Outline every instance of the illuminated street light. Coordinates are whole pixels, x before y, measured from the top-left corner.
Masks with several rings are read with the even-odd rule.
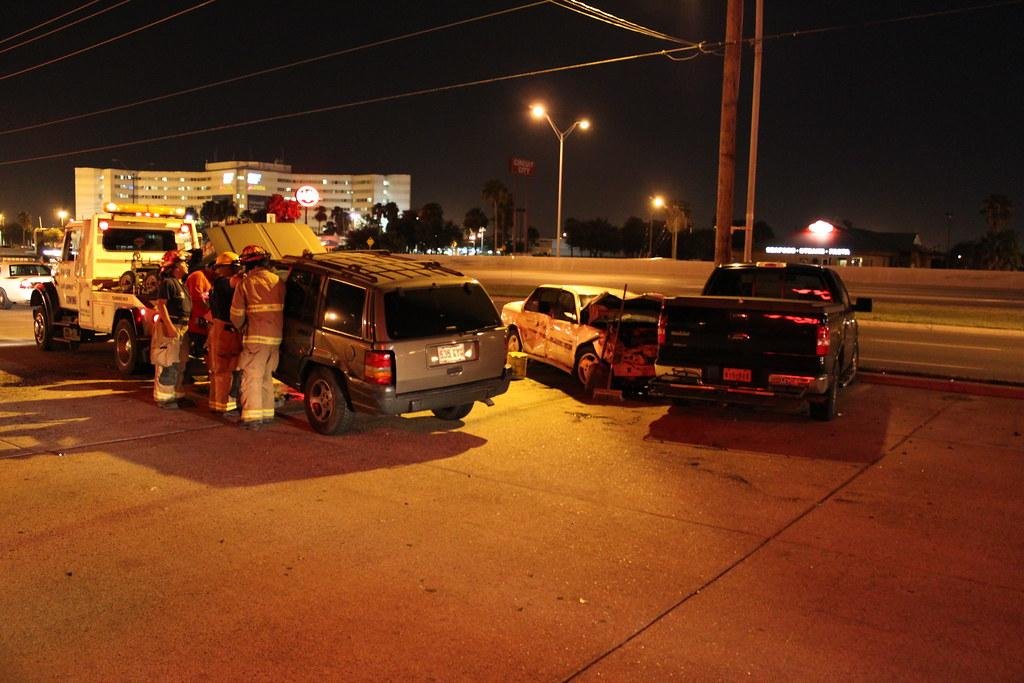
[[[665,201],[662,195],[656,195],[651,198],[649,217],[649,240],[648,257],[653,258],[653,216],[655,210],[663,208],[665,205]]]
[[[823,220],[818,220],[808,226],[808,231],[815,235],[823,237],[828,235],[834,231],[835,227],[831,224]]]
[[[578,127],[582,130],[588,130],[591,124],[587,118],[579,119],[566,129],[560,130],[547,113],[544,105],[537,103],[531,106],[531,116],[538,120],[544,119],[548,122],[559,141],[559,154],[558,177],[556,223],[556,257],[560,257],[560,253],[562,222],[562,200],[564,145],[564,140]]]
[[[61,209],[56,212],[57,217],[60,221],[61,228],[65,227],[67,218],[69,217],[69,212],[63,209]]]

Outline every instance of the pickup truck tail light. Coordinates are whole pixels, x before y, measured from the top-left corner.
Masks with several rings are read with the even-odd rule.
[[[388,386],[393,383],[393,372],[392,353],[389,351],[367,351],[364,360],[364,376],[367,382],[375,385]]]
[[[827,356],[829,352],[831,340],[829,327],[825,325],[818,325],[817,327],[816,356]]]
[[[659,346],[664,345],[666,340],[666,317],[665,312],[663,309],[658,317],[657,340]]]

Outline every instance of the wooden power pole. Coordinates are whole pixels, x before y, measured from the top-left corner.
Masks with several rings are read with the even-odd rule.
[[[736,133],[741,55],[741,45],[743,10],[743,0],[727,0],[726,48],[724,61],[720,131],[719,161],[717,194],[715,249],[715,264],[722,264],[731,261],[731,235],[735,178]]]

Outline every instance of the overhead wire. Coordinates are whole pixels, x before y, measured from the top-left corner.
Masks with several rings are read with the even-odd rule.
[[[695,50],[697,46],[681,46],[681,47],[634,54],[569,65],[560,66],[422,89],[350,102],[264,117],[130,141],[18,159],[0,161],[0,166],[5,166],[122,148],[143,144],[158,142],[296,118],[311,115],[432,94],[574,70],[661,56],[668,52]]]
[[[42,28],[54,22],[83,10],[101,1],[102,0],[91,0],[76,8],[68,11],[34,26],[7,37],[0,39],[0,45],[14,39]]]
[[[668,41],[683,45],[690,46],[696,45],[695,42],[686,40],[640,25],[628,20],[623,19],[605,11],[577,0],[551,0],[553,4],[588,17],[626,30],[635,32],[650,37]]]
[[[167,22],[216,2],[216,0],[203,0],[188,8],[181,10],[163,18],[117,35],[88,46],[26,68],[6,74],[0,76],[0,82],[65,60],[78,55],[117,41]]]
[[[13,45],[0,49],[0,54],[2,54],[68,29],[74,26],[111,11],[131,1],[132,0],[122,0],[114,4],[84,17],[81,17],[73,21]]]
[[[372,48],[381,46],[492,18],[549,3],[552,0],[538,0],[526,4],[434,27],[379,40],[313,57],[255,71],[205,84],[102,109],[0,131],[0,136],[32,130],[132,108],[202,91],[277,72]]]

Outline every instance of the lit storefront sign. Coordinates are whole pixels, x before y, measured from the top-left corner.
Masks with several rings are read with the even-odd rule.
[[[320,195],[315,187],[309,185],[305,185],[298,188],[295,192],[295,199],[302,207],[312,207],[317,205],[320,200]]]
[[[765,254],[788,254],[811,255],[846,256],[850,256],[852,251],[848,248],[799,247],[773,246],[769,246],[765,248]]]

